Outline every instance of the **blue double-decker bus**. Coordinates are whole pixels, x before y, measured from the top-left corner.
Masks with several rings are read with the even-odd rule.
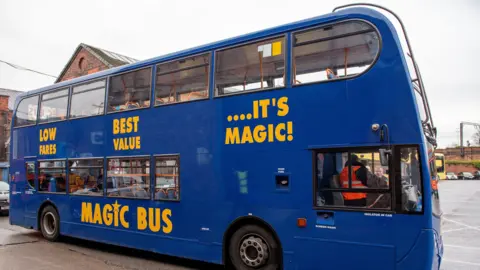
[[[373,5],[341,6],[329,14],[213,43],[92,74],[24,93],[17,98],[12,124],[10,160],[11,224],[41,231],[46,239],[54,241],[63,235],[225,265],[229,269],[439,269],[443,251],[440,210],[435,163],[436,133],[423,84],[403,24],[392,11]]]

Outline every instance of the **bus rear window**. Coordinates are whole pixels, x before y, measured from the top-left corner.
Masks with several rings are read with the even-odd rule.
[[[33,96],[21,100],[18,106],[17,107],[15,114],[14,122],[14,126],[17,127],[35,124],[37,119],[38,103],[38,96]]]
[[[366,23],[357,21],[351,21],[334,25],[301,32],[294,35],[293,56],[293,72],[294,84],[299,84],[323,81],[338,78],[356,75],[361,73],[368,69],[374,61],[380,49],[380,39],[377,33],[373,27]]]

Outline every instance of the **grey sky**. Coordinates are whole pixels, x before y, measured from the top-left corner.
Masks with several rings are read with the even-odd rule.
[[[331,12],[332,7],[356,1],[318,1],[306,0],[284,1],[256,0],[228,1],[216,0],[194,1],[98,1],[93,0],[75,1],[56,0],[48,1],[2,0],[0,4],[0,59],[57,76],[81,42],[123,54],[138,59],[145,59],[234,36]],[[480,62],[479,45],[480,36],[475,33],[480,25],[480,1],[412,1],[379,1],[371,2],[383,5],[395,11],[404,21],[424,80],[435,123],[439,130],[439,145],[444,147],[458,141],[458,127],[460,121],[480,122],[480,82],[475,64]],[[53,78],[17,70],[0,63],[0,87],[26,91],[53,83]],[[467,140],[473,134],[474,128],[468,127],[465,131]]]

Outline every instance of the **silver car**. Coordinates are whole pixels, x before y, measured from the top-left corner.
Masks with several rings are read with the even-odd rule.
[[[7,213],[8,215],[9,209],[9,184],[3,181],[0,181],[0,211],[3,213]]]

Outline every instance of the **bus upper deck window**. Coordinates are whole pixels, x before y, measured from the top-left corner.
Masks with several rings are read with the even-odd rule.
[[[285,56],[284,49],[285,45],[283,37],[279,38],[261,41],[219,51],[216,53],[215,70],[215,79],[216,95],[219,96],[256,90],[276,88],[284,86]]]
[[[42,94],[41,98],[40,113],[40,122],[44,123],[56,121],[65,120],[67,115],[67,111],[69,90],[68,88]]]
[[[194,56],[183,59],[157,65],[155,91],[155,105],[160,105],[208,98],[209,72],[209,63],[210,55],[208,54],[198,56]]]
[[[357,21],[351,21],[329,26],[305,31],[294,34],[293,57],[293,83],[298,84],[316,82],[351,76],[362,73],[370,67],[374,61],[379,51],[379,36],[373,27],[365,22]]]
[[[108,112],[112,112],[129,110],[150,107],[151,72],[151,68],[145,68],[116,76],[111,78],[108,94]]]
[[[33,96],[21,100],[16,109],[14,121],[14,126],[17,127],[35,124],[37,119],[38,103],[39,96]]]
[[[70,109],[70,118],[74,118],[83,117],[94,115],[100,115],[104,113],[104,108],[105,86],[106,84],[105,79],[102,80],[88,83],[73,87],[71,104]]]

